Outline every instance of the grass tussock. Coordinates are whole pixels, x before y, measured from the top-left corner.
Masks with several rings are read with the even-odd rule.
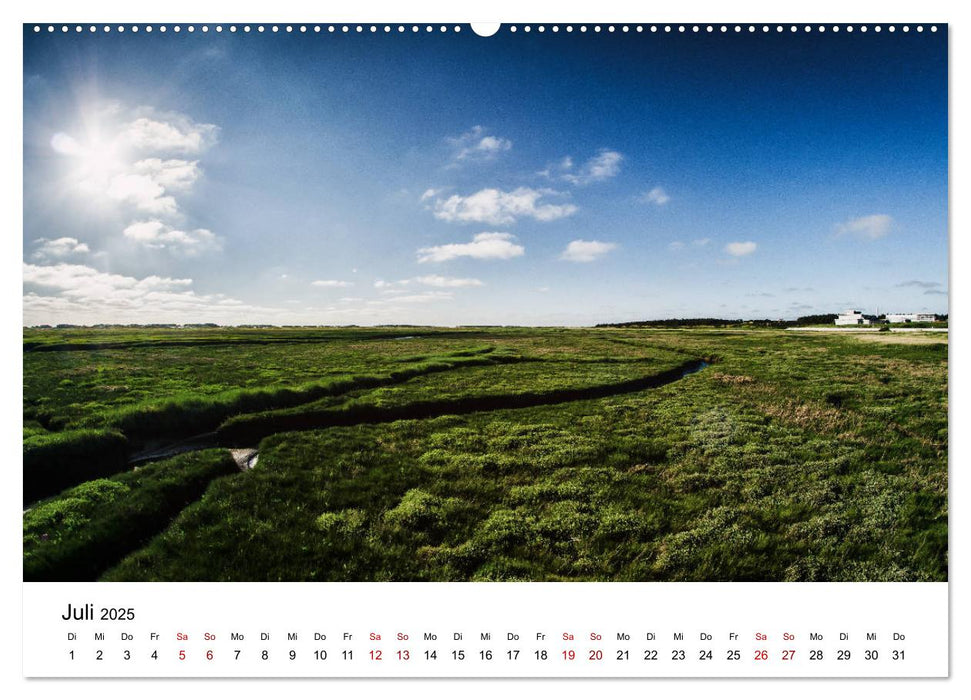
[[[746,375],[740,375],[728,374],[720,372],[713,372],[711,378],[715,381],[730,385],[736,385],[751,384],[755,382],[754,378]]]

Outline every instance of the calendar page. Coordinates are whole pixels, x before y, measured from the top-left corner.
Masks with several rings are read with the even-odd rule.
[[[57,21],[42,13],[22,24],[22,457],[23,675],[28,678],[946,678],[949,674],[949,449],[948,24],[931,22],[602,22],[326,21],[318,7],[303,21],[274,21],[269,6],[262,21]]]

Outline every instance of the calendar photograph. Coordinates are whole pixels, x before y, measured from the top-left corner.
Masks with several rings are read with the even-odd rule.
[[[948,582],[948,25],[502,25],[486,36],[467,25],[185,24],[23,25],[23,577],[25,582]]]

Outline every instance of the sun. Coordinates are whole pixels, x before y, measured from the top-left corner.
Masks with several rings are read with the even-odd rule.
[[[103,193],[110,185],[113,178],[124,170],[124,163],[117,139],[104,138],[96,129],[83,140],[79,140],[69,134],[62,132],[55,133],[51,138],[50,145],[54,151],[70,159],[70,180],[83,191],[89,193]]]

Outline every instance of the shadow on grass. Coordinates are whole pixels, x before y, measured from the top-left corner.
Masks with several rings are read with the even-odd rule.
[[[128,451],[128,440],[120,431],[109,429],[80,429],[27,437],[23,442],[23,499],[25,505],[79,483],[117,473],[125,468]]]
[[[225,450],[209,450],[155,463],[137,470],[87,482],[37,504],[24,514],[24,581],[87,581],[95,579],[108,568],[164,530],[187,505],[199,499],[214,479],[239,473],[236,464]]]

